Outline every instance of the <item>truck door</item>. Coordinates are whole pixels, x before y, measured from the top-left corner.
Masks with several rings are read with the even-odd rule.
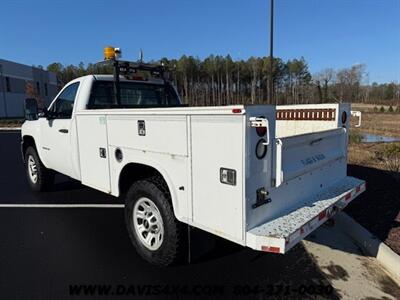
[[[79,86],[79,82],[75,82],[66,87],[52,104],[49,110],[49,118],[41,118],[41,137],[42,159],[46,166],[68,176],[75,178],[75,173],[73,169],[72,158],[71,140],[72,126],[73,124],[72,113],[75,100]]]

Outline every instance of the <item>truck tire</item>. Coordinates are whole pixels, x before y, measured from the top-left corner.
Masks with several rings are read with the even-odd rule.
[[[45,191],[50,189],[54,182],[54,171],[46,168],[41,161],[34,147],[28,147],[25,153],[25,167],[29,184],[32,190],[38,192]]]
[[[138,181],[132,184],[126,195],[125,202],[125,219],[126,225],[131,241],[139,255],[151,264],[161,266],[167,266],[179,262],[184,256],[187,243],[185,237],[186,237],[183,226],[175,217],[173,211],[171,203],[171,198],[166,185],[162,178],[157,177],[153,177],[148,179]]]

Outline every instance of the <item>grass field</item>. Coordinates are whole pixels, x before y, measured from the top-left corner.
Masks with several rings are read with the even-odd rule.
[[[366,112],[362,112],[362,123],[361,127],[357,128],[353,126],[351,128],[352,132],[377,134],[382,135],[396,137],[400,137],[400,113],[380,113]],[[352,118],[352,125],[356,123],[357,118]]]
[[[358,107],[362,112],[362,126],[357,128],[353,126],[356,124],[357,118],[352,118],[351,121],[352,125],[350,129],[350,142],[348,150],[349,159],[349,163],[376,168],[383,170],[387,170],[387,165],[383,159],[382,161],[382,153],[388,152],[390,147],[394,149],[396,148],[400,149],[400,143],[392,143],[391,147],[387,144],[381,143],[361,143],[360,141],[362,133],[367,133],[400,138],[400,113],[389,113],[365,112],[365,109],[360,109],[363,107]]]
[[[352,109],[358,110],[362,111],[362,122],[361,127],[354,127],[357,121],[357,118],[351,118],[350,138],[350,142],[348,150],[349,158],[349,163],[376,168],[383,170],[387,169],[386,164],[380,159],[383,152],[387,151],[387,144],[381,143],[360,143],[361,135],[364,133],[375,134],[385,136],[400,138],[400,113],[391,113],[387,112],[383,113],[377,112],[372,112],[374,105],[366,104],[357,104],[352,105]],[[400,147],[400,143],[393,143],[395,147]]]
[[[400,104],[399,103],[387,104],[375,104],[357,103],[352,103],[351,105],[351,109],[354,110],[359,110],[365,112],[374,112],[375,108],[379,110],[382,106],[386,112],[388,110],[391,105],[393,109],[396,110],[397,106],[400,106]]]
[[[371,232],[377,236],[396,252],[400,255],[400,142],[392,143],[361,143],[360,138],[362,133],[367,133],[395,137],[400,137],[400,113],[382,113],[372,112],[371,107],[358,107],[362,112],[362,126],[356,129],[353,125],[350,129],[350,141],[348,149],[349,175],[355,176],[363,179],[367,181],[367,193],[356,199],[346,210],[355,220],[361,224]],[[358,109],[353,106],[352,109]],[[354,119],[351,123],[355,123]]]
[[[24,121],[23,119],[0,119],[0,127],[20,127]]]

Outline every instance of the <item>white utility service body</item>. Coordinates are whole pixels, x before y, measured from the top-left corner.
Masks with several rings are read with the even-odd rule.
[[[347,151],[350,109],[349,104],[294,105],[284,106],[262,105],[240,105],[217,107],[184,107],[87,109],[93,83],[99,80],[111,81],[113,76],[99,75],[90,75],[72,81],[64,89],[73,84],[79,84],[73,107],[72,116],[67,119],[52,119],[40,118],[35,121],[26,121],[22,127],[22,138],[33,137],[40,159],[46,167],[74,178],[86,185],[117,197],[121,195],[121,177],[126,167],[144,165],[157,170],[167,184],[171,197],[174,214],[178,220],[253,249],[283,254],[365,190],[365,182],[347,175]],[[259,136],[257,126],[266,127],[266,131]],[[255,153],[258,144],[258,157]]]

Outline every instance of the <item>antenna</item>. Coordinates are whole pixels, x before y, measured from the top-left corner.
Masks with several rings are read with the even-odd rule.
[[[140,49],[139,58],[140,63],[143,63],[143,51],[144,50]]]

